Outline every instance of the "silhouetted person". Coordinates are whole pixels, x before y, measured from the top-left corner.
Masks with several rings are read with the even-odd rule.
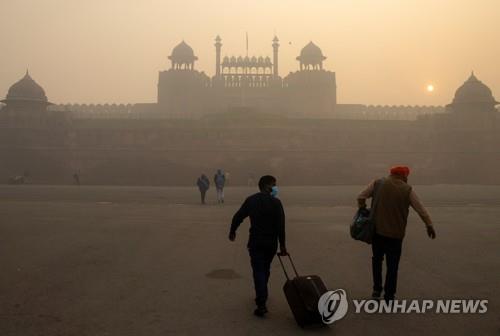
[[[285,255],[287,254],[285,243],[285,215],[281,202],[277,197],[278,189],[276,185],[276,179],[272,176],[267,175],[261,177],[259,181],[259,186],[260,192],[248,197],[240,208],[233,217],[229,235],[229,240],[234,241],[236,237],[236,231],[239,226],[246,217],[250,217],[250,232],[247,246],[249,252],[253,274],[253,278],[256,295],[255,301],[258,308],[253,313],[262,318],[267,312],[266,302],[268,297],[268,292],[267,285],[270,274],[270,266],[278,247],[278,241],[280,246],[280,254]]]
[[[225,185],[226,180],[226,176],[225,175],[222,171],[221,169],[218,169],[216,174],[214,176],[214,181],[216,188],[217,198],[217,202],[220,203],[224,203],[224,194],[223,190]]]
[[[408,167],[402,166],[391,167],[389,176],[378,181],[377,195],[378,201],[373,217],[375,224],[375,233],[372,242],[372,254],[373,291],[372,298],[379,299],[383,288],[384,296],[385,301],[393,300],[396,293],[398,270],[402,247],[402,243],[405,233],[410,206],[416,211],[425,224],[428,236],[434,240],[436,236],[430,216],[411,187],[407,182],[410,171]],[[360,208],[366,207],[366,199],[374,196],[375,185],[377,181],[373,181],[358,195],[358,204]],[[384,287],[382,287],[382,266],[385,255],[387,269]]]
[[[201,196],[201,203],[204,204],[205,204],[205,199],[206,193],[209,188],[210,184],[208,177],[204,174],[202,174],[197,180],[197,185],[199,189]]]
[[[78,173],[74,173],[73,176],[74,184],[80,186],[80,178]]]

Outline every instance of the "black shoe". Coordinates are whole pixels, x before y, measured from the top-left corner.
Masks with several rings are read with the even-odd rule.
[[[381,291],[373,291],[371,297],[373,298],[371,299],[379,300],[381,297]]]
[[[258,308],[254,310],[254,315],[255,315],[259,317],[264,317],[265,315],[268,311],[266,307],[267,306],[258,306],[260,307],[256,307]]]

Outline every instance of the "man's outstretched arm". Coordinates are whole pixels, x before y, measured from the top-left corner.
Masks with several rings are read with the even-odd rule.
[[[432,239],[433,239],[437,236],[436,235],[431,218],[429,214],[421,202],[416,193],[412,190],[410,193],[410,204],[413,209],[417,212],[419,216],[425,224],[427,231],[428,236]]]
[[[249,216],[249,203],[247,198],[238,211],[234,214],[231,225],[230,229],[229,238],[232,241],[234,241],[236,236],[236,231],[245,218]]]

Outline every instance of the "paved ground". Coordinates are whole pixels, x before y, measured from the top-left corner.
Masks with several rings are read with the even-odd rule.
[[[227,202],[223,207],[213,204],[214,194],[210,194],[211,205],[200,207],[195,189],[188,188],[73,187],[31,186],[0,186],[0,335],[120,335],[292,335],[296,334],[375,335],[500,335],[500,187],[462,186],[417,186],[416,190],[427,205],[436,223],[438,238],[433,242],[426,237],[423,224],[411,215],[400,268],[399,298],[489,298],[489,313],[481,315],[440,315],[436,314],[386,315],[353,314],[351,306],[347,316],[333,326],[318,330],[301,330],[296,326],[282,293],[283,275],[276,259],[273,265],[270,287],[269,317],[263,321],[252,316],[252,289],[248,256],[245,249],[248,223],[244,223],[235,244],[226,239],[231,216],[245,196],[254,190],[247,188],[230,188],[226,190]],[[287,212],[288,246],[301,273],[320,274],[331,289],[344,288],[351,298],[365,299],[370,293],[370,251],[367,246],[351,240],[348,234],[348,225],[353,214],[353,200],[360,186],[283,188],[280,193]],[[241,277],[225,279],[231,270]]]

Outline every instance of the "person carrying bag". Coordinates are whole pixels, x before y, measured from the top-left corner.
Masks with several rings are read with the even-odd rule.
[[[350,233],[352,238],[366,243],[371,245],[375,231],[374,215],[376,210],[379,199],[378,192],[381,186],[384,182],[384,178],[375,181],[374,189],[374,193],[370,209],[363,207],[359,208],[356,213],[350,226]]]
[[[431,218],[424,206],[408,181],[408,177],[410,173],[410,168],[406,166],[395,166],[390,169],[390,175],[381,180],[376,180],[368,185],[358,196],[359,215],[355,219],[352,230],[353,237],[371,244],[372,254],[372,264],[373,286],[372,298],[377,300],[381,298],[382,290],[384,294],[384,301],[394,300],[397,287],[398,273],[403,241],[405,235],[410,207],[414,209],[423,221],[429,238],[435,239],[436,235]],[[366,210],[366,199],[372,197],[372,206],[370,210]],[[384,283],[382,268],[384,260],[386,264],[386,274]]]

